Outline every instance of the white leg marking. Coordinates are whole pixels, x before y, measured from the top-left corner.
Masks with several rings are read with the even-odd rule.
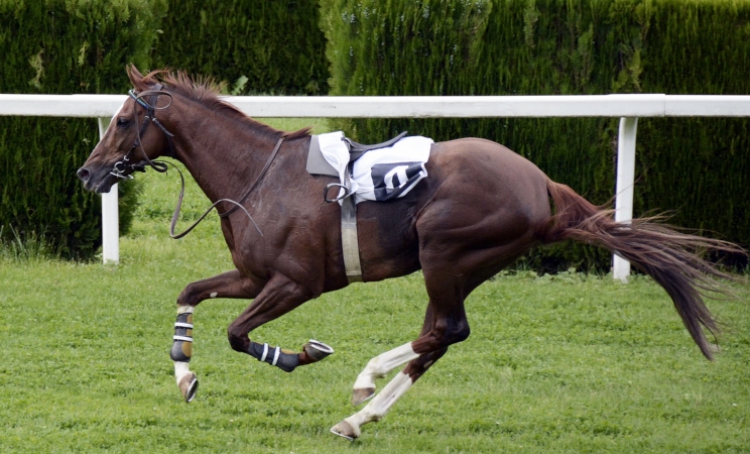
[[[415,353],[410,343],[408,343],[384,353],[370,360],[365,368],[359,375],[354,385],[354,389],[375,388],[374,379],[382,377],[397,367],[420,356]]]
[[[181,314],[188,313],[192,314],[194,310],[194,306],[178,306],[177,310],[177,314],[179,315]]]
[[[409,390],[412,385],[412,380],[404,371],[396,375],[370,403],[357,413],[345,419],[348,423],[357,428],[367,423],[380,420],[388,411],[395,402]]]
[[[210,295],[211,298],[216,298],[218,296],[218,292],[212,292]]]
[[[189,369],[189,363],[185,362],[180,362],[176,361],[174,362],[175,372],[175,376],[178,387],[183,378],[192,372]]]

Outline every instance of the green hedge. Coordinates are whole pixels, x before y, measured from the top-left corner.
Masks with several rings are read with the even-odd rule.
[[[197,1],[169,0],[169,14],[162,23],[158,43],[153,50],[152,56],[155,67],[167,67],[211,77],[229,84],[228,91],[237,95],[259,93],[288,94],[325,94],[328,90],[328,69],[325,57],[325,38],[318,25],[318,9],[316,1],[270,1],[214,0]]]
[[[329,41],[327,53],[331,68],[331,95],[514,95],[642,93],[693,94],[749,94],[750,81],[750,0],[521,0],[425,1],[322,0],[322,26]],[[674,212],[673,224],[721,233],[724,238],[750,246],[750,122],[745,119],[698,118],[694,119],[642,119],[638,126],[635,214],[668,210]],[[568,119],[451,119],[429,120],[405,119],[339,120],[336,125],[362,141],[379,141],[402,130],[443,140],[464,136],[478,136],[501,142],[538,164],[551,178],[568,184],[597,204],[607,203],[613,197],[618,119],[598,118],[572,118]],[[527,262],[539,269],[556,269],[569,267],[609,269],[610,258],[607,252],[581,246],[554,246],[529,257]]]
[[[132,61],[143,67],[148,66],[148,53],[156,34],[157,24],[165,12],[166,4],[159,0],[80,1],[52,0],[0,0],[0,45],[2,49],[0,93],[60,94],[73,93],[123,93],[129,87],[124,65]],[[43,238],[52,252],[63,257],[84,259],[92,257],[101,243],[100,225],[101,197],[84,191],[74,172],[85,160],[98,140],[98,127],[95,119],[20,117],[0,117],[0,229],[3,242],[14,241],[17,234],[21,238]],[[138,187],[126,184],[121,186],[121,230],[127,232],[134,208]]]

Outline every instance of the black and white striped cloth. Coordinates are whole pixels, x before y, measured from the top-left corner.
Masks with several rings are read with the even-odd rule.
[[[429,160],[431,146],[434,142],[432,139],[420,136],[405,137],[391,147],[368,151],[354,163],[352,174],[346,179],[347,166],[349,159],[349,150],[343,139],[343,131],[318,135],[321,152],[327,162],[337,170],[342,184],[348,184],[349,190],[354,193],[355,203],[366,201],[388,201],[407,195],[428,174],[424,164]]]

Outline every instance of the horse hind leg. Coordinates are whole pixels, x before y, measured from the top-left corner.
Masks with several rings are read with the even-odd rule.
[[[486,216],[476,222],[483,223],[483,232],[492,232],[485,238],[454,232],[463,231],[458,228],[427,231],[420,236],[420,261],[423,265],[425,284],[430,300],[420,337],[409,345],[412,353],[418,356],[360,411],[342,421],[330,430],[335,434],[350,439],[358,438],[363,424],[380,420],[392,406],[447,350],[450,345],[461,342],[469,337],[470,329],[464,307],[464,300],[475,288],[528,250],[534,242],[531,226],[536,225],[531,218],[503,217],[499,220],[492,217]],[[389,362],[376,359],[374,366],[365,369],[355,385],[354,403],[361,402],[362,394],[368,399],[374,392],[373,379],[382,374]],[[385,355],[389,359],[400,358],[405,362],[411,358],[407,355],[399,356],[396,351],[409,352],[405,345]],[[549,208],[545,207],[531,217],[547,218]],[[432,223],[439,215],[424,217]],[[450,213],[454,210],[440,209],[439,213]]]
[[[367,423],[379,421],[396,401],[410,388],[413,382],[409,376],[404,372],[400,372],[386,385],[380,393],[361,410],[353,415],[345,419],[330,429],[332,433],[350,440],[358,439],[361,434],[361,426]]]
[[[420,356],[413,350],[411,341],[401,346],[372,358],[368,363],[364,369],[358,376],[353,388],[352,405],[356,406],[369,399],[374,396],[376,387],[375,383],[375,379],[382,378],[391,371],[397,367]]]
[[[466,339],[470,331],[463,304],[463,283],[451,278],[450,273],[442,273],[435,271],[428,271],[424,274],[430,299],[421,335],[417,340],[374,358],[360,375],[355,385],[353,400],[356,404],[361,397],[357,391],[366,390],[370,397],[374,391],[374,383],[371,379],[383,375],[399,365],[410,361],[409,365],[386,385],[363,409],[339,423],[331,429],[332,433],[351,440],[360,437],[360,427],[364,424],[380,420],[390,409],[395,402],[406,393],[413,383],[447,351],[448,346]]]
[[[448,348],[444,348],[430,353],[421,355],[410,361],[407,367],[396,375],[363,409],[334,426],[330,431],[335,434],[353,441],[361,435],[361,426],[367,423],[380,421],[390,409],[396,401],[406,393],[417,379],[423,375],[435,362],[447,352]]]
[[[379,355],[371,359],[363,370],[358,376],[353,387],[352,402],[352,406],[357,406],[373,397],[376,389],[375,380],[384,377],[390,372],[396,368],[413,360],[421,356],[418,352],[417,354],[412,346],[413,342],[410,342]],[[432,304],[428,304],[423,327],[419,336],[422,337],[432,329],[434,321],[432,310]]]

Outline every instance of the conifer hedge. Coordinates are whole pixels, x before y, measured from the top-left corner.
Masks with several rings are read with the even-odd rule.
[[[358,0],[322,0],[321,25],[328,39],[331,95],[513,95],[647,93],[686,94],[750,94],[750,0],[453,0],[390,1]],[[673,224],[702,230],[750,246],[750,124],[746,119],[698,118],[641,118],[638,125],[635,213],[671,211]],[[498,141],[532,160],[554,180],[564,182],[597,204],[607,203],[614,196],[618,119],[598,118],[540,119],[400,119],[340,120],[337,125],[364,143],[380,141],[403,130],[441,140],[474,135]],[[541,269],[567,267],[610,269],[609,253],[591,248],[567,245],[528,257],[532,265]]]
[[[158,43],[153,50],[152,57],[155,67],[184,70],[193,75],[209,76],[228,83],[228,91],[235,95],[261,93],[284,94],[327,94],[328,67],[325,57],[325,38],[318,25],[319,19],[317,2],[289,0],[267,1],[221,0],[169,0],[169,13],[162,23]]]
[[[148,55],[156,34],[157,25],[165,12],[166,4],[160,0],[104,0],[80,1],[54,0],[0,0],[0,49],[4,50],[0,63],[0,92],[33,94],[122,93],[129,87],[124,65],[134,62],[144,68],[148,66]],[[0,232],[3,242],[30,239],[43,240],[52,252],[63,257],[84,259],[92,257],[101,243],[100,224],[100,196],[85,192],[75,173],[99,140],[96,119],[24,117],[0,117],[0,194]],[[121,229],[126,232],[133,212],[137,187],[126,184],[121,186]]]

